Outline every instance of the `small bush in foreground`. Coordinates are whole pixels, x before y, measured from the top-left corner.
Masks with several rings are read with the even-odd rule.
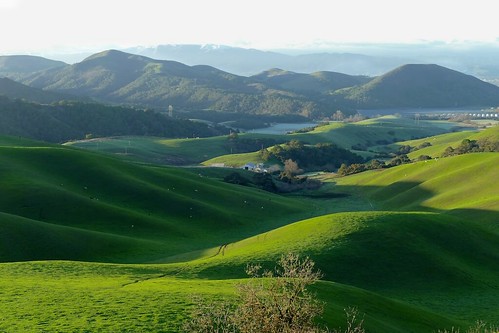
[[[192,313],[192,319],[185,323],[183,327],[185,332],[211,333],[251,333],[255,332],[266,333],[322,333],[330,330],[317,326],[314,321],[323,311],[323,304],[317,300],[306,288],[318,281],[322,276],[319,271],[314,270],[314,262],[308,258],[300,259],[299,255],[289,254],[281,257],[274,271],[262,270],[261,265],[248,265],[247,272],[252,279],[248,283],[240,285],[238,289],[239,301],[237,306],[232,306],[224,303],[207,305],[199,304]],[[357,311],[350,308],[347,312],[347,327],[344,333],[361,333],[365,332],[362,326],[363,321],[359,322]],[[334,333],[341,333],[335,329]]]

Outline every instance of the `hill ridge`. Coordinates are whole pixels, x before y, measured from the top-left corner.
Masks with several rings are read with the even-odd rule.
[[[336,95],[352,101],[359,107],[370,108],[422,108],[478,106],[494,106],[499,104],[499,87],[489,83],[482,81],[475,77],[435,64],[406,64],[375,78],[362,86],[347,88],[337,92]]]

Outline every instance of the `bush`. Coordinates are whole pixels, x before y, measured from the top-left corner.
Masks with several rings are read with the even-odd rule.
[[[319,280],[322,276],[320,272],[314,269],[315,263],[308,258],[301,259],[298,255],[288,254],[281,257],[274,271],[262,270],[260,265],[249,265],[246,271],[251,278],[249,282],[238,286],[239,305],[233,308],[224,303],[205,306],[199,306],[194,309],[192,319],[184,324],[184,332],[204,332],[273,333],[278,332],[289,333],[328,332],[314,324],[314,319],[323,312],[323,304],[317,300],[306,288]]]

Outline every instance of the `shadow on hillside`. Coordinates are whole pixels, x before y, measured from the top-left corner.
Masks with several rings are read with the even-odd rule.
[[[440,209],[433,207],[425,206],[425,201],[433,198],[437,194],[423,187],[417,182],[398,182],[387,186],[379,186],[331,185],[330,192],[335,194],[326,200],[327,194],[316,201],[322,203],[316,207],[329,206],[325,209],[319,209],[312,215],[323,215],[342,212],[369,211],[414,212],[423,212],[441,214],[446,215],[442,222],[455,222],[460,225],[472,225],[479,227],[469,231],[475,239],[477,235],[499,235],[499,211],[473,208]],[[388,232],[384,235],[373,235],[373,240],[377,239],[386,245],[387,239],[391,239],[401,231]],[[453,241],[452,235],[446,235],[440,234],[450,232],[442,227],[436,234],[436,244],[446,237]],[[204,271],[202,275],[212,278],[223,278],[217,271],[216,267]],[[418,219],[417,214],[404,216],[407,222],[416,222]],[[347,282],[352,279],[348,270],[340,281]],[[465,243],[469,236],[463,237],[468,231],[462,233],[460,243]],[[374,270],[373,268],[365,271],[367,281]],[[409,232],[412,238],[422,230],[416,229]],[[243,270],[239,267],[239,274],[235,273],[233,277],[240,277]],[[403,245],[394,252],[403,253]],[[385,253],[391,253],[393,249],[388,247]],[[421,275],[417,271],[413,271],[414,276]],[[440,223],[435,222],[435,228],[439,228]],[[347,256],[345,260],[350,261],[353,259]],[[387,279],[388,284],[396,282]],[[411,221],[409,216],[413,216],[415,221]],[[339,197],[337,193],[345,193]],[[374,257],[371,262],[377,262]],[[441,221],[436,217],[434,221]],[[431,224],[425,222],[426,227]],[[428,221],[433,221],[430,217]],[[394,241],[399,242],[398,238]],[[390,262],[385,264],[389,266]],[[355,265],[351,267],[352,271]]]
[[[373,210],[384,210],[405,211],[412,210],[417,211],[421,210],[423,211],[440,212],[440,210],[423,206],[425,201],[433,197],[437,194],[420,186],[422,183],[416,182],[396,182],[386,186],[373,186],[337,185],[332,183],[331,191],[337,193],[344,193],[363,201],[367,201]]]

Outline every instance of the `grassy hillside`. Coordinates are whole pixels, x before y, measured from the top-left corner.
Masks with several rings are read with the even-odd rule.
[[[183,320],[187,317],[195,295],[214,300],[235,299],[235,286],[246,280],[213,280],[175,277],[176,273],[183,270],[183,266],[147,265],[108,265],[104,263],[51,262],[0,264],[0,273],[3,278],[0,282],[2,293],[0,330],[8,332],[12,331],[35,332],[45,331],[58,332],[78,332],[82,331],[105,332],[178,332]],[[372,332],[391,333],[413,331],[425,332],[435,327],[445,327],[458,326],[460,322],[437,315],[421,307],[414,306],[357,288],[336,283],[321,282],[313,289],[327,305],[322,320],[332,327],[344,326],[343,309],[354,304],[365,314],[365,326]]]
[[[208,110],[260,114],[295,114],[312,115],[328,114],[331,102],[320,96],[270,88],[256,80],[228,73],[206,65],[189,66],[174,61],[158,60],[114,50],[109,50],[92,55],[81,62],[73,65],[37,73],[23,80],[23,83],[34,87],[85,96],[112,103],[138,105],[166,109],[170,104],[179,110]]]
[[[451,147],[455,148],[459,146],[464,139],[475,140],[487,139],[491,141],[499,141],[499,126],[495,126],[482,130],[468,131],[449,133],[432,137],[428,139],[424,139],[412,140],[400,142],[392,146],[386,147],[389,149],[397,149],[402,145],[408,145],[412,147],[417,147],[426,142],[430,142],[431,146],[420,149],[410,153],[408,155],[411,159],[415,159],[421,155],[428,155],[434,157],[440,157],[447,147]]]
[[[457,126],[455,123],[434,121],[426,121],[419,124],[410,119],[392,116],[386,116],[366,120],[355,123],[332,123],[327,126],[322,126],[317,128],[311,132],[303,134],[295,134],[305,141],[317,142],[332,141],[343,147],[348,148],[354,145],[360,145],[366,147],[390,143],[415,138],[420,138],[432,136],[450,131]]]
[[[369,108],[374,109],[378,108],[431,107],[491,106],[499,104],[499,88],[492,84],[482,81],[475,77],[458,72],[441,66],[430,64],[411,64],[399,67],[360,86],[343,89],[335,92],[336,96],[345,98],[353,102],[360,108]]]
[[[432,160],[403,165],[399,167],[381,170],[371,171],[334,180],[334,188],[339,191],[362,194],[381,207],[399,210],[407,210],[422,209],[428,211],[433,211],[469,209],[480,209],[499,212],[499,194],[495,185],[491,180],[499,178],[499,171],[497,167],[499,160],[499,153],[475,153]],[[480,214],[474,218],[480,221]]]
[[[138,261],[157,258],[229,242],[285,224],[301,216],[310,208],[308,204],[243,187],[217,182],[197,174],[177,169],[147,167],[128,164],[119,160],[84,151],[54,146],[27,146],[23,141],[24,146],[0,147],[0,211],[2,215],[1,224],[3,230],[1,260],[66,259],[100,261]]]
[[[160,164],[181,165],[198,163],[204,160],[228,153],[227,144],[228,140],[226,136],[220,136],[218,137],[202,138],[168,139],[157,137],[121,137],[101,138],[93,140],[84,140],[66,143],[65,145],[77,147],[109,154],[119,155],[129,160],[149,163]]]
[[[337,90],[343,88],[350,87],[368,82],[371,78],[363,76],[354,76],[333,72],[316,72],[309,74],[298,73],[277,69],[269,69],[257,75],[252,76],[251,78],[278,89],[287,90],[298,92],[308,92],[325,93]]]
[[[498,322],[499,318],[491,308],[499,305],[493,298],[484,304],[477,296],[485,294],[499,295],[499,285],[496,278],[499,273],[499,235],[487,228],[468,220],[436,213],[424,213],[361,212],[357,213],[341,213],[323,216],[295,223],[227,246],[221,254],[217,248],[203,254],[207,258],[190,262],[189,266],[200,276],[215,279],[227,277],[240,277],[247,262],[258,262],[270,265],[283,253],[290,251],[309,254],[328,280],[352,285],[425,306],[450,317],[467,319],[480,318]],[[446,308],[450,302],[456,302],[460,307]],[[444,299],[435,299],[438,294]]]

